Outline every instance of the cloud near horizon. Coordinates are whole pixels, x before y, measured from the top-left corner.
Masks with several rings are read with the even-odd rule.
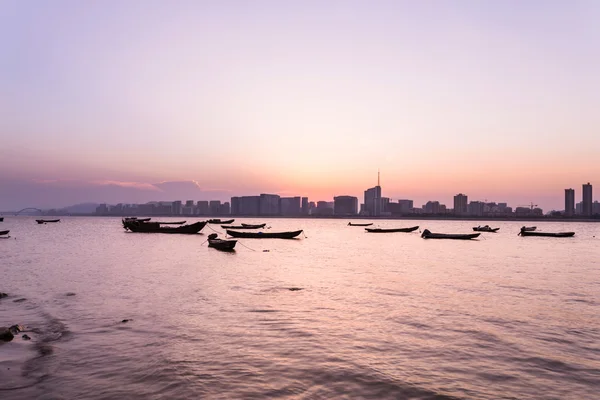
[[[216,200],[229,201],[231,195],[226,190],[204,189],[195,181],[167,181],[153,184],[140,182],[128,182],[105,180],[84,181],[80,180],[67,180],[34,179],[25,181],[17,180],[4,180],[0,182],[0,211],[14,211],[25,207],[48,208],[59,208],[81,203],[107,203],[111,204],[124,203],[143,203],[152,201],[195,200]]]

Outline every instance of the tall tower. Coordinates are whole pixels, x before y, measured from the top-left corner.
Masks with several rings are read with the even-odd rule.
[[[575,193],[574,189],[565,189],[565,216],[571,217],[574,215],[575,209]]]
[[[583,215],[586,216],[591,216],[592,214],[592,185],[588,182],[588,183],[583,185],[583,192],[582,207]]]

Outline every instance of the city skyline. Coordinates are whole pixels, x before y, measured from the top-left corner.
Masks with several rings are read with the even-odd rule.
[[[562,190],[600,177],[597,106],[600,83],[596,72],[600,67],[599,3],[593,1],[555,2],[544,1],[491,3],[449,2],[432,6],[426,2],[304,2],[300,4],[270,1],[247,4],[232,1],[167,3],[142,1],[87,3],[63,0],[40,5],[10,0],[3,3],[0,41],[6,68],[0,69],[0,160],[0,209],[10,209],[34,200],[42,207],[57,207],[85,201],[130,201],[184,198],[177,193],[217,193],[222,198],[253,193],[294,193],[327,200],[344,193],[361,198],[362,189],[374,186],[372,172],[381,167],[386,198],[413,198],[417,204],[435,199],[450,205],[456,192],[468,193],[471,199],[493,199],[514,204],[537,203],[545,209],[562,209]],[[184,183],[191,188],[164,190],[164,183]]]
[[[52,209],[58,209],[86,203],[107,204],[142,204],[154,202],[167,202],[193,200],[217,200],[228,203],[233,197],[251,196],[256,194],[245,193],[240,195],[232,195],[226,190],[202,190],[195,181],[185,182],[163,182],[159,184],[142,186],[134,185],[121,185],[114,182],[98,185],[95,189],[108,186],[117,191],[112,201],[101,197],[94,197],[100,193],[96,190],[86,190],[87,197],[67,203],[52,205],[44,205],[42,200],[36,198],[25,201],[12,202],[13,207],[1,206],[11,200],[9,191],[0,201],[0,212],[16,211],[26,207]],[[493,198],[471,196],[458,191],[451,195],[438,197],[416,197],[409,194],[402,196],[389,196],[385,190],[379,186],[379,177],[377,185],[356,195],[349,193],[320,197],[313,197],[299,193],[291,192],[270,192],[285,197],[307,197],[315,201],[334,201],[335,197],[352,196],[358,198],[358,205],[363,204],[368,192],[373,192],[370,198],[383,198],[392,203],[397,203],[402,200],[409,199],[414,202],[415,206],[424,205],[428,202],[434,201],[446,205],[450,209],[454,208],[457,196],[467,196],[469,200],[484,203],[492,202],[505,203],[514,208],[521,207],[529,207],[532,203],[548,212],[566,210],[566,191],[573,191],[573,207],[578,204],[583,205],[583,190],[565,189],[561,195],[557,195],[553,202],[559,206],[550,208],[544,206],[543,202],[535,201],[514,202],[504,201],[505,197]],[[582,185],[583,189],[589,185],[588,196],[591,202],[596,201],[591,191],[592,185],[588,182]],[[54,187],[55,191],[60,197],[63,190],[69,191],[74,188],[67,186],[65,187]]]

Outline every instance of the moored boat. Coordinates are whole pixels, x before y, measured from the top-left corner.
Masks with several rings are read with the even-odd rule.
[[[492,228],[488,225],[483,226],[473,227],[473,231],[480,232],[486,232],[495,233],[501,228]]]
[[[0,222],[3,222],[4,221],[4,217],[0,217]]]
[[[380,228],[365,228],[366,231],[370,233],[384,233],[405,232],[412,232],[418,229],[420,227],[418,226],[413,226],[415,227],[403,228],[382,229]]]
[[[227,235],[234,237],[241,238],[253,238],[262,239],[269,238],[290,239],[294,238],[301,234],[303,230],[294,231],[286,232],[241,232],[230,230],[226,230]]]
[[[160,233],[183,234],[196,234],[202,230],[206,224],[206,221],[202,221],[192,224],[173,227],[168,227],[162,226],[158,223],[154,222],[141,222],[137,220],[122,220],[123,226],[125,230],[138,233]]]
[[[430,232],[427,228],[422,233],[421,237],[425,239],[446,239],[467,240],[474,239],[481,235],[480,233],[470,234],[452,234],[434,233]]]
[[[374,224],[372,223],[353,223],[349,222],[348,225],[349,226],[361,226],[365,227],[366,226],[370,226]]]
[[[223,251],[233,251],[236,244],[238,240],[231,240],[219,239],[217,234],[213,233],[208,236],[208,246]]]
[[[52,223],[60,222],[60,219],[49,220],[40,219],[38,220],[35,221],[39,224]]]
[[[5,231],[0,231],[0,236],[6,235],[11,231],[9,230],[3,230]]]
[[[261,229],[265,227],[266,223],[262,224],[255,225],[247,224],[242,224],[237,226],[231,225],[221,225],[221,228],[226,229]]]
[[[236,220],[234,219],[227,220],[215,219],[209,219],[207,222],[210,224],[230,224],[234,222]]]
[[[575,235],[575,232],[554,232],[556,233],[551,232],[531,231],[526,231],[522,229],[521,230],[518,235],[523,236],[528,236],[549,237],[571,237]]]

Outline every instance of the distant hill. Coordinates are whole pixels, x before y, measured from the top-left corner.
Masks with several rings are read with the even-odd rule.
[[[72,214],[87,214],[94,213],[99,204],[97,203],[81,203],[64,208],[65,211]]]

